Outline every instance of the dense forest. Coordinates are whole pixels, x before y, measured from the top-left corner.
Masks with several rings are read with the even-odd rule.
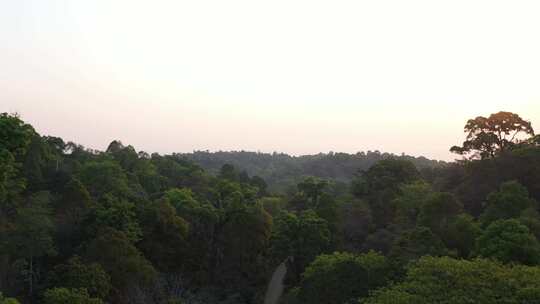
[[[448,147],[463,160],[450,163],[374,152],[353,154],[333,153],[301,157],[243,152],[231,152],[160,155],[143,152],[117,141],[111,142],[106,151],[95,151],[57,137],[43,136],[18,116],[5,113],[0,115],[0,304],[31,303],[58,304],[142,303],[185,304],[323,304],[540,303],[540,136],[535,136],[531,123],[510,112],[499,112],[486,117],[475,117],[466,122],[463,146]]]
[[[414,157],[406,155],[397,155],[375,151],[359,152],[355,154],[329,152],[312,155],[292,156],[282,153],[262,153],[242,151],[220,152],[197,151],[178,155],[193,161],[210,173],[218,174],[223,165],[229,164],[251,176],[258,176],[264,179],[268,185],[268,189],[274,193],[290,193],[296,191],[296,185],[306,177],[312,176],[328,180],[346,187],[351,181],[359,170],[366,170],[379,161],[390,158],[411,161],[420,171],[441,167],[446,164],[441,161],[431,160],[424,157]]]

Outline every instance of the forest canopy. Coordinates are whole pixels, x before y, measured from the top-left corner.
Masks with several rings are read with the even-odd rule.
[[[0,113],[0,304],[33,303],[72,303],[79,304],[119,303],[246,304],[264,303],[270,281],[279,265],[286,267],[280,304],[417,303],[537,303],[540,296],[540,142],[529,122],[509,111],[469,120],[465,125],[466,142],[450,150],[465,156],[462,160],[446,163],[423,158],[374,152],[352,154],[334,153],[298,157],[250,152],[200,152],[165,155],[144,152],[115,139],[105,151],[92,150],[57,137],[41,135],[18,115]]]

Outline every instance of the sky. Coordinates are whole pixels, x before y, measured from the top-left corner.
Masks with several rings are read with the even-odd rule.
[[[467,119],[504,110],[517,113],[540,128],[540,1],[380,0],[375,1],[259,0],[135,1],[94,0],[90,1],[0,0],[0,112],[18,113],[41,134],[58,136],[102,151],[115,138],[144,151],[166,153],[199,150],[243,150],[267,152],[277,151],[297,155],[325,152],[350,152],[374,150],[448,160],[457,158],[447,151],[464,140],[463,127]]]

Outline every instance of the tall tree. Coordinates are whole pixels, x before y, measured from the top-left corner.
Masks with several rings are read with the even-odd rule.
[[[107,298],[111,289],[111,284],[109,275],[104,271],[100,264],[94,263],[85,264],[80,257],[76,256],[69,259],[66,263],[55,266],[49,277],[49,283],[53,286],[79,289],[83,288],[87,290],[90,296],[92,296],[103,299]]]
[[[62,190],[60,199],[56,200],[54,204],[54,215],[56,227],[56,240],[60,255],[67,256],[71,255],[76,247],[81,243],[83,232],[83,223],[86,217],[89,213],[93,204],[90,195],[82,183],[77,178],[71,178],[71,180],[65,184]]]
[[[491,114],[488,118],[480,116],[469,120],[465,125],[464,130],[467,135],[466,139],[461,146],[453,146],[450,151],[458,154],[465,155],[472,154],[471,158],[492,158],[501,152],[509,149],[521,141],[518,136],[522,134],[530,136],[535,134],[530,122],[523,119],[518,115],[510,112],[502,112]]]
[[[396,240],[390,252],[390,255],[397,260],[405,263],[409,261],[417,259],[425,255],[438,256],[448,255],[448,251],[441,239],[428,228],[426,227],[419,226],[414,229],[409,231],[403,232],[401,236]]]
[[[4,217],[8,214],[13,212],[17,204],[16,202],[19,197],[19,195],[24,189],[26,185],[26,181],[23,177],[19,176],[19,165],[13,156],[9,151],[4,149],[5,150],[0,150],[0,218]]]
[[[306,266],[318,255],[325,252],[329,249],[330,241],[330,231],[328,227],[328,223],[317,215],[313,210],[308,210],[303,212],[298,216],[295,214],[284,211],[276,220],[275,227],[272,237],[272,250],[274,255],[280,262],[289,257],[293,257],[293,272],[297,275],[301,274]]]
[[[25,123],[16,115],[12,115],[5,113],[0,113],[0,150],[8,150],[13,156],[19,160],[26,152],[26,148],[30,143],[32,138],[36,133],[32,126]]]
[[[481,216],[481,220],[484,225],[488,225],[495,220],[515,218],[520,217],[521,213],[529,208],[537,209],[538,205],[536,201],[530,198],[527,188],[526,188],[516,181],[510,181],[501,184],[499,191],[497,191],[490,193],[487,199],[487,208]]]
[[[516,262],[531,265],[540,263],[540,245],[535,237],[526,226],[521,224],[517,219],[510,219],[508,220],[498,220],[489,225],[476,242],[477,247],[475,252],[479,256],[496,259],[503,262]]]
[[[301,182],[297,186],[300,193],[307,197],[311,201],[311,205],[315,207],[318,205],[320,196],[323,194],[323,191],[328,184],[328,182],[324,180],[313,177],[307,177]]]
[[[318,256],[313,263],[308,266],[303,274],[298,293],[298,298],[302,303],[319,304],[333,304],[352,303],[351,300],[367,296],[369,291],[382,286],[386,283],[390,276],[391,269],[388,260],[383,256],[374,252],[357,255],[336,252],[332,254]]]
[[[101,229],[105,227],[110,227],[115,229],[124,233],[129,240],[134,243],[140,240],[142,236],[142,231],[137,219],[136,208],[135,204],[124,199],[120,199],[110,194],[106,194],[92,210],[91,215],[88,220],[93,221],[88,227],[88,231],[91,235],[95,235]]]
[[[418,223],[423,226],[428,227],[436,234],[442,238],[444,235],[449,225],[453,220],[458,215],[462,212],[462,206],[451,193],[443,192],[436,192],[429,196],[429,197],[421,207],[418,219]]]
[[[118,231],[111,228],[105,228],[99,232],[98,237],[89,243],[86,254],[87,259],[94,262],[100,263],[110,276],[113,284],[116,288],[124,289],[133,284],[147,284],[153,281],[157,274],[153,266],[130,241],[123,232]]]
[[[469,214],[460,214],[448,226],[442,238],[449,249],[457,250],[458,257],[467,258],[474,249],[476,240],[481,232],[479,225]]]
[[[155,202],[149,204],[144,209],[141,222],[143,237],[138,246],[158,270],[165,272],[171,272],[180,271],[185,262],[186,248],[187,246],[186,239],[188,232],[188,224],[182,217],[178,216],[175,209],[165,197]]]
[[[125,171],[114,161],[104,160],[106,161],[94,161],[86,162],[82,167],[79,174],[80,181],[84,184],[90,193],[94,198],[99,199],[106,194],[112,194],[119,197],[125,197],[129,196],[130,192],[128,181]]]
[[[369,298],[360,301],[361,304],[426,304],[439,303],[452,304],[473,303],[477,304],[530,303],[538,303],[540,292],[540,268],[536,267],[516,266],[512,267],[490,260],[479,259],[473,260],[459,260],[446,257],[424,257],[410,266],[403,281],[375,291]]]
[[[351,186],[352,190],[355,195],[366,199],[370,206],[373,213],[376,225],[380,227],[384,227],[393,219],[395,211],[395,207],[392,202],[400,192],[400,185],[413,182],[420,179],[420,174],[413,163],[404,160],[394,159],[385,159],[375,164],[366,171],[361,171],[353,181]]]
[[[15,206],[15,202],[16,196],[26,187],[26,180],[20,174],[20,170],[22,166],[23,158],[32,139],[37,134],[32,126],[25,123],[16,115],[12,115],[5,113],[1,113],[0,116],[0,220],[4,213],[12,211]]]
[[[49,207],[50,196],[48,192],[41,192],[33,195],[26,206],[17,209],[17,213],[12,231],[7,231],[8,235],[5,239],[7,239],[6,245],[11,256],[22,258],[27,266],[25,273],[27,278],[29,295],[32,295],[34,291],[34,283],[40,271],[35,267],[37,258],[56,254],[53,237],[54,226]]]
[[[400,193],[392,202],[396,210],[395,222],[401,229],[410,229],[415,227],[421,210],[425,209],[426,201],[433,197],[434,193],[429,184],[421,180],[412,183],[404,184],[400,187]]]
[[[261,271],[263,265],[260,260],[264,256],[271,235],[272,225],[272,218],[263,208],[259,203],[253,206],[246,205],[233,209],[227,210],[217,228],[216,260],[215,269],[216,273],[215,277],[221,285],[227,288],[236,288],[241,287],[239,291],[246,299],[252,297],[254,287],[261,283],[265,285],[267,278],[266,272]]]

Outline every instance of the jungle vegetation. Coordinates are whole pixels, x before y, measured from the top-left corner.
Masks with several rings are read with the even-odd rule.
[[[301,157],[245,152],[200,152],[166,155],[141,151],[116,139],[103,151],[95,151],[57,137],[41,135],[18,115],[3,113],[0,117],[0,303],[90,304],[109,303],[180,303],[241,304],[262,303],[267,284],[276,266],[289,259],[282,304],[319,304],[540,303],[540,137],[535,135],[531,124],[512,112],[499,112],[486,117],[473,118],[466,123],[464,144],[450,148],[460,160],[447,163],[409,156],[372,152],[354,154],[332,153]]]

